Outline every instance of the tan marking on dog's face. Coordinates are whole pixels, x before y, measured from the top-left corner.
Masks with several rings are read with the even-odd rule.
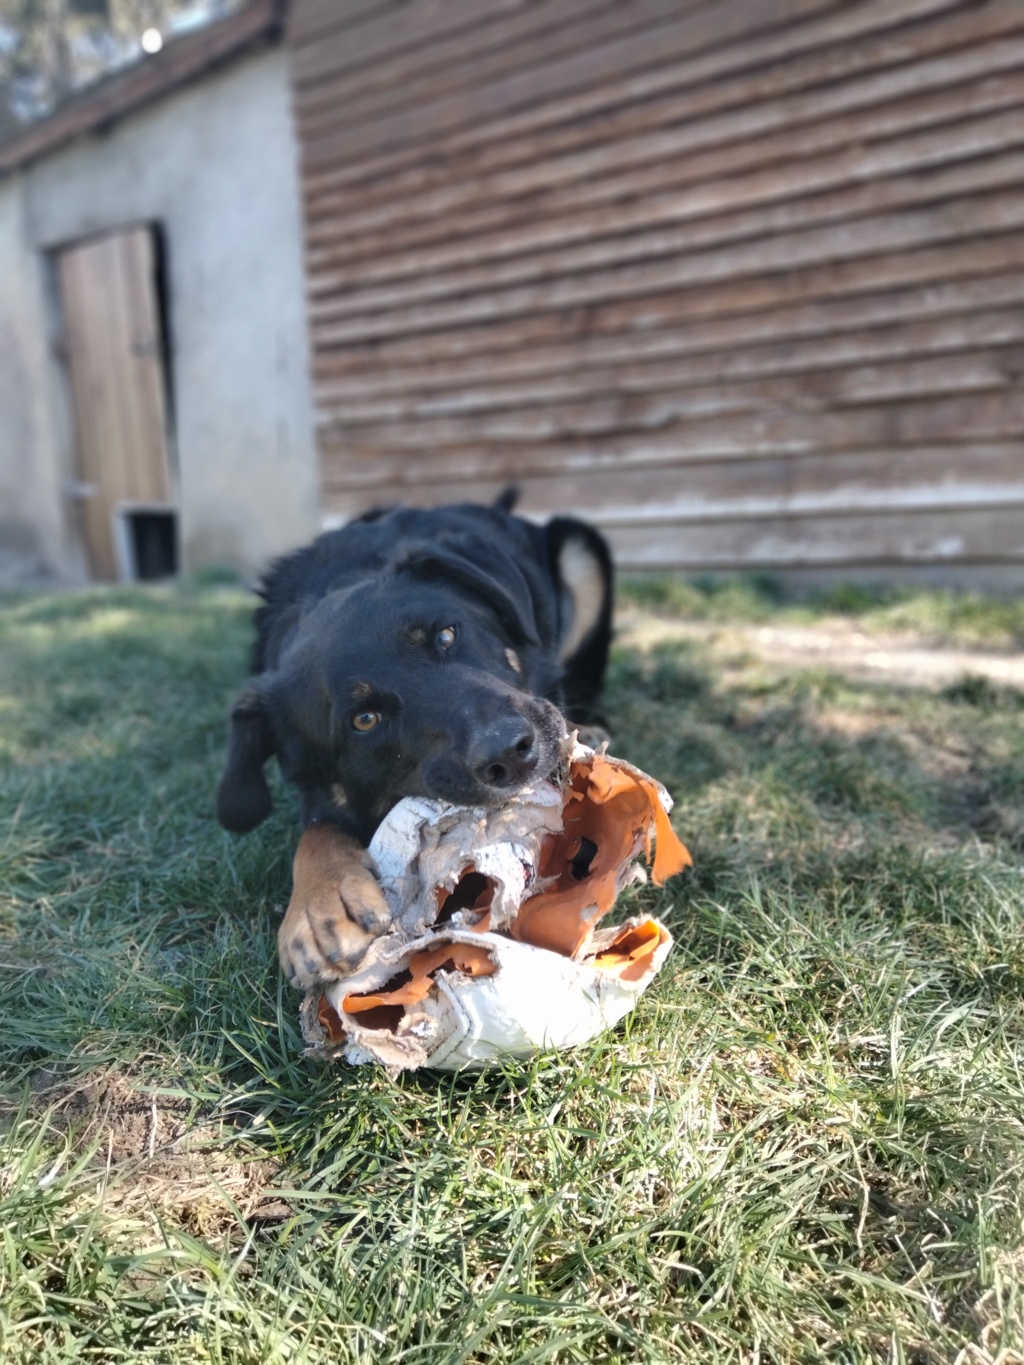
[[[371,684],[365,681],[354,684],[350,694],[352,701],[357,704],[370,700],[374,695],[374,690]]]
[[[511,668],[517,673],[522,673],[522,666],[518,656],[514,650],[510,648],[506,648],[505,653],[505,657]]]
[[[417,646],[421,646],[425,644],[427,640],[427,634],[426,630],[420,627],[413,627],[408,634],[408,638],[411,644]]]

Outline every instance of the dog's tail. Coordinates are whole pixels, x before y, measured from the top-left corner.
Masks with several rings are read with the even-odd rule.
[[[520,489],[517,484],[509,484],[494,501],[493,505],[496,509],[511,513],[519,501]]]

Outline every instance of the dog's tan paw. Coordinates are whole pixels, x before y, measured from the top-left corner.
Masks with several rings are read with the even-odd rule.
[[[345,974],[357,968],[370,944],[391,925],[392,915],[373,872],[370,857],[353,837],[328,824],[307,828],[300,840],[293,866],[293,891],[278,936],[280,963],[287,978],[300,989],[308,989],[317,979]]]

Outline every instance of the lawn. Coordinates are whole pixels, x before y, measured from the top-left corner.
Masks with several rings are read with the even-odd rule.
[[[411,1075],[394,1084],[374,1070],[319,1067],[301,1057],[296,995],[280,983],[274,954],[278,908],[287,898],[295,806],[280,787],[273,820],[241,841],[220,831],[212,812],[229,700],[244,674],[251,603],[238,588],[209,585],[5,597],[0,618],[0,1361],[16,1361],[439,1362],[1017,1362],[1024,1345],[1024,694],[969,675],[940,691],[768,665],[733,643],[635,628],[646,621],[798,619],[841,610],[865,632],[911,630],[930,641],[1012,648],[1024,641],[1021,607],[919,592],[891,600],[850,591],[808,606],[763,585],[678,585],[660,581],[630,587],[607,699],[616,752],[656,774],[676,796],[675,824],[695,855],[696,870],[663,889],[637,888],[624,899],[666,918],[678,940],[666,968],[626,1024],[587,1047],[474,1076]]]

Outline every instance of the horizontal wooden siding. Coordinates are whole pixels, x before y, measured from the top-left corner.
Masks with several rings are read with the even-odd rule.
[[[495,0],[295,0],[290,21],[296,108],[302,144],[311,320],[326,512],[344,518],[378,502],[490,498],[514,480],[530,513],[577,510],[607,529],[623,566],[878,571],[1024,569],[1024,11],[1020,0]]]

